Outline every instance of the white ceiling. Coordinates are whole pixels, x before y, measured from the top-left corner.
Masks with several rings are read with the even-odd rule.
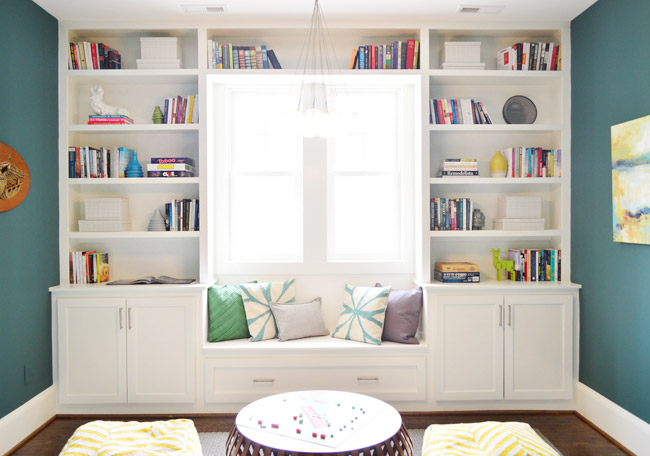
[[[389,18],[396,21],[405,20],[465,21],[500,22],[504,21],[547,22],[569,22],[597,0],[469,0],[465,2],[461,0],[319,0],[325,19],[329,22],[341,20],[361,21],[365,18]],[[85,21],[119,21],[199,20],[238,21],[250,19],[268,19],[273,17],[285,19],[309,21],[314,0],[104,0],[32,0],[60,21],[80,20]],[[203,15],[189,15],[182,10],[181,4],[198,5],[226,5],[226,13]],[[500,14],[456,14],[460,5],[467,6],[486,6],[501,5],[506,6]]]

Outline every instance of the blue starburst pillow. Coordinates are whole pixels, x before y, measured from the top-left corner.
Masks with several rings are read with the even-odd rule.
[[[291,303],[295,302],[295,280],[291,279],[284,282],[273,282],[242,284],[241,286],[243,303],[251,341],[257,341],[275,338],[278,336],[278,332],[274,317],[270,305],[272,303]]]
[[[380,345],[383,330],[386,307],[391,287],[362,287],[346,284],[343,302],[343,307],[336,327],[332,334],[332,337]]]

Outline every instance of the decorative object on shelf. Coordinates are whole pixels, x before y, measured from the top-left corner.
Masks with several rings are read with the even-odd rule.
[[[476,207],[473,211],[472,218],[472,230],[481,230],[485,224],[485,215],[477,208]]]
[[[497,280],[500,281],[502,280],[502,270],[506,270],[510,279],[510,280],[514,280],[514,261],[510,260],[500,260],[499,258],[501,248],[497,249],[491,249],[493,254],[493,264],[496,269],[497,273]]]
[[[165,220],[160,211],[161,210],[154,210],[152,216],[149,221],[148,231],[166,231],[166,227]]]
[[[104,92],[103,88],[99,86],[92,86],[91,89],[91,94],[90,98],[91,102],[91,107],[94,113],[98,115],[120,115],[129,116],[129,113],[126,109],[109,105],[103,102],[103,98]]]
[[[297,67],[298,69],[302,68],[302,80],[299,94],[297,112],[303,115],[301,120],[303,136],[308,137],[327,137],[331,134],[334,120],[334,113],[328,105],[327,94],[327,87],[332,78],[331,62],[336,60],[332,45],[327,40],[329,33],[320,8],[319,0],[315,0],[313,11],[308,31],[303,45],[305,50],[304,63],[302,61],[302,52]]]
[[[485,63],[480,62],[481,52],[481,41],[469,42],[463,42],[447,41],[441,49],[441,69],[473,70],[485,70]]]
[[[125,173],[125,178],[130,178],[143,177],[143,170],[141,165],[139,164],[136,151],[134,151],[132,160],[126,168]]]
[[[647,188],[650,181],[650,172],[647,167],[650,162],[650,145],[648,141],[650,129],[650,115],[619,124],[611,127],[612,163],[612,193],[613,215],[613,241],[640,244],[650,244],[650,204],[647,198]]]
[[[30,184],[30,173],[27,165],[23,158],[12,148],[4,143],[0,143],[0,212],[8,211],[14,208],[23,202],[29,190]]]
[[[153,111],[152,120],[154,124],[162,124],[163,122],[163,114],[161,109],[160,106],[156,106]]]
[[[502,110],[502,114],[504,119],[507,124],[532,124],[535,122],[537,115],[537,110],[535,104],[527,97],[521,95],[517,95],[509,98],[505,103]]]
[[[500,150],[497,150],[490,162],[490,167],[491,177],[506,177],[508,166],[506,158],[502,155]]]

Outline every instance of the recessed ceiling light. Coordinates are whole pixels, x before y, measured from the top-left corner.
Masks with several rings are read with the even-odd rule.
[[[481,14],[498,14],[504,9],[505,5],[460,5],[457,11],[458,13]]]
[[[196,14],[219,13],[226,13],[226,5],[180,5],[186,13]]]

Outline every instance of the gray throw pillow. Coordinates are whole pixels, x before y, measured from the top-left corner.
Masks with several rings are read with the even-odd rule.
[[[278,340],[283,341],[316,336],[329,335],[329,332],[325,326],[322,316],[322,307],[321,298],[319,297],[307,303],[270,303],[271,310],[275,319],[278,331]]]
[[[420,316],[423,300],[423,289],[419,287],[411,290],[391,290],[388,299],[382,336],[382,340],[408,344],[420,344],[415,336],[419,325]],[[383,286],[377,282],[376,287]]]

